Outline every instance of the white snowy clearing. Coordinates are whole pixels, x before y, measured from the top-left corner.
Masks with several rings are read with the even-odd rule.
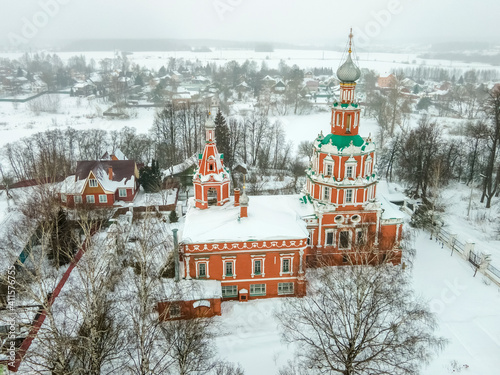
[[[468,262],[457,256],[450,257],[448,249],[442,249],[440,244],[430,240],[427,232],[417,232],[416,241],[417,254],[414,263],[413,270],[406,269],[413,273],[415,292],[429,302],[432,311],[437,314],[439,325],[438,334],[448,339],[449,343],[433,362],[422,370],[423,375],[439,375],[461,372],[466,375],[478,375],[497,374],[500,364],[500,289],[493,285],[486,285],[481,274],[473,277],[474,271]],[[217,340],[219,354],[228,360],[241,363],[246,375],[276,374],[279,368],[294,357],[293,348],[287,346],[281,342],[277,322],[273,317],[273,312],[282,300],[278,298],[245,302],[223,302],[222,307],[222,316],[217,318],[221,326],[221,335]]]

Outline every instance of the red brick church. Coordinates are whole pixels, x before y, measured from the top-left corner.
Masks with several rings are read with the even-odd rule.
[[[374,170],[376,159],[376,147],[370,138],[363,138],[359,135],[360,119],[360,107],[355,94],[356,82],[362,74],[353,60],[350,46],[347,58],[337,71],[341,89],[339,100],[333,104],[329,133],[319,135],[314,142],[312,163],[307,171],[307,181],[303,194],[286,196],[247,196],[245,189],[235,189],[233,196],[229,195],[230,176],[223,164],[223,155],[218,153],[214,135],[215,127],[211,118],[206,122],[206,144],[193,179],[195,195],[187,214],[181,240],[180,254],[182,275],[185,283],[211,279],[220,282],[222,300],[235,299],[242,301],[249,299],[306,294],[305,275],[307,266],[326,264],[335,265],[358,263],[364,254],[369,254],[371,263],[387,259],[397,265],[401,258],[400,244],[402,228],[402,217],[386,200],[377,201],[376,188],[378,178]]]

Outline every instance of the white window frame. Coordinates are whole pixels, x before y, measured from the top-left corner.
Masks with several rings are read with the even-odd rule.
[[[346,204],[353,203],[354,203],[354,189],[345,189],[344,192],[345,192],[344,197],[344,201]],[[350,199],[348,199],[348,197],[350,194]]]
[[[222,284],[221,289],[222,298],[231,298],[238,297],[238,286],[236,285],[223,285]],[[230,287],[232,292],[234,291],[234,293],[229,293],[229,295],[227,291]]]
[[[208,258],[202,258],[200,259],[195,259],[195,263],[196,277],[199,278],[208,279],[209,277],[209,263]],[[201,276],[200,273],[200,266],[201,264],[205,265],[205,276]]]
[[[266,284],[250,284],[250,296],[265,296],[266,294]],[[255,290],[258,289],[258,291]],[[263,293],[262,291],[263,289]]]
[[[90,194],[88,195],[86,195],[86,203],[90,203],[95,204],[95,199],[94,195]]]
[[[206,278],[207,274],[207,263],[203,262],[200,262],[198,265],[198,277],[201,278]],[[201,270],[203,269],[203,275],[201,271]]]
[[[262,261],[259,259],[255,259],[257,260],[253,260],[254,268],[254,274],[262,274]],[[257,271],[257,265],[259,266]]]
[[[80,195],[74,195],[73,199],[75,204],[81,204],[82,202],[82,196]]]
[[[335,231],[331,229],[327,229],[326,231],[325,229],[325,246],[334,246],[335,244]],[[328,243],[328,235],[331,234],[332,236],[332,242],[330,243]]]
[[[334,161],[332,160],[324,160],[323,163],[323,175],[326,176],[333,176],[334,172]],[[328,170],[330,167],[331,169],[330,173],[328,173]],[[329,158],[331,159],[332,158],[328,156],[328,158]]]
[[[100,194],[99,197],[99,203],[108,203],[107,196],[106,194]]]
[[[330,202],[331,200],[331,188],[326,186],[324,186],[323,189],[323,200]]]
[[[265,275],[265,256],[263,255],[252,255],[252,262],[251,277],[260,276],[264,277]],[[261,272],[259,273],[255,273],[255,265],[256,261],[260,261]]]
[[[98,187],[98,184],[97,179],[89,179],[89,187]]]
[[[365,177],[371,175],[371,160],[367,160],[365,163],[365,173],[364,175]]]
[[[232,257],[222,257],[223,267],[223,279],[225,279],[227,277],[232,277],[233,279],[236,278],[236,257],[234,256]],[[226,274],[226,265],[227,263],[231,263],[232,265],[232,274]]]
[[[287,275],[293,275],[293,255],[285,254],[287,255],[281,255],[280,258],[280,276]],[[289,264],[288,269],[288,271],[284,271],[284,263],[287,259]]]
[[[344,178],[351,178],[355,179],[357,175],[357,171],[356,169],[357,165],[357,161],[351,156],[345,163],[344,172]],[[348,168],[351,167],[352,167],[352,172],[351,176],[348,176]]]
[[[278,295],[289,295],[294,294],[294,283],[292,282],[284,282],[282,283],[278,283]],[[291,289],[290,287],[291,285]]]
[[[120,198],[124,198],[127,197],[127,189],[123,188],[120,188],[119,190],[119,194],[118,194]]]
[[[352,243],[352,231],[348,230],[343,230],[339,232],[338,247],[338,249],[343,250],[347,250],[351,249]],[[341,247],[341,244],[342,232],[347,232],[348,234],[348,247]]]
[[[225,275],[228,276],[233,276],[234,274],[234,263],[231,261],[227,261],[224,263],[225,269]],[[227,271],[229,270],[230,272]]]
[[[345,172],[345,178],[354,178],[355,174],[355,166],[351,164],[352,165],[346,165]],[[350,174],[349,172],[350,170]]]
[[[67,195],[65,194],[61,194],[61,202],[66,203],[67,203]]]

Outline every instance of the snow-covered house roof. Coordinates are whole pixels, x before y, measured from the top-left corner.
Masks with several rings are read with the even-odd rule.
[[[396,205],[392,203],[384,196],[377,196],[381,204],[382,210],[381,218],[384,220],[388,220],[393,219],[398,220],[402,220],[405,216],[399,209]]]
[[[75,175],[71,175],[61,182],[59,188],[59,192],[62,194],[82,194],[86,181],[87,180],[76,180],[76,179]]]
[[[239,242],[257,240],[283,240],[308,238],[308,232],[302,217],[314,214],[313,206],[302,202],[299,195],[283,195],[279,196],[253,196],[249,198],[248,217],[239,219],[240,208],[234,206],[232,200],[223,206],[213,206],[208,209],[201,210],[194,207],[194,202],[190,201],[190,208],[186,216],[185,226],[182,235],[182,242],[186,244],[201,243]]]
[[[114,192],[120,188],[134,188],[136,184],[136,165],[135,161],[127,160],[103,160],[99,161],[78,161],[75,176],[75,182],[82,181],[86,181],[91,172],[105,191]]]
[[[89,79],[94,83],[101,83],[103,80],[102,76],[98,73],[95,72],[91,73]]]
[[[178,174],[183,172],[194,166],[196,166],[198,162],[198,155],[195,154],[181,163],[173,166],[164,171],[164,176],[167,177],[169,176]]]
[[[267,75],[261,80],[264,81],[271,82],[275,82],[276,80],[271,77],[268,75]]]
[[[90,86],[94,86],[93,83],[86,81],[84,82],[80,82],[76,83],[73,87],[76,89],[85,88]]]
[[[177,93],[172,96],[172,99],[191,99],[191,94],[188,92],[179,92],[181,93]]]
[[[172,279],[162,279],[162,295],[158,297],[169,299],[169,301],[191,301],[207,299],[222,298],[221,289],[221,282],[217,280],[180,280],[176,282]]]
[[[117,148],[115,151],[110,153],[111,152],[106,151],[106,153],[102,155],[100,159],[103,160],[128,160],[128,159],[123,153],[120,149]]]

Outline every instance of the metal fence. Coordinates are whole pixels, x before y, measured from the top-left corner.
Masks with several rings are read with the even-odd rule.
[[[486,262],[485,263],[486,258],[483,252],[475,251],[473,244],[469,244],[468,253],[467,255],[467,244],[456,238],[456,235],[449,232],[439,226],[429,226],[425,229],[431,233],[431,239],[433,236],[442,243],[442,247],[446,246],[451,249],[451,255],[456,251],[465,259],[478,269],[482,268],[482,272],[498,285],[500,285],[500,269]]]

